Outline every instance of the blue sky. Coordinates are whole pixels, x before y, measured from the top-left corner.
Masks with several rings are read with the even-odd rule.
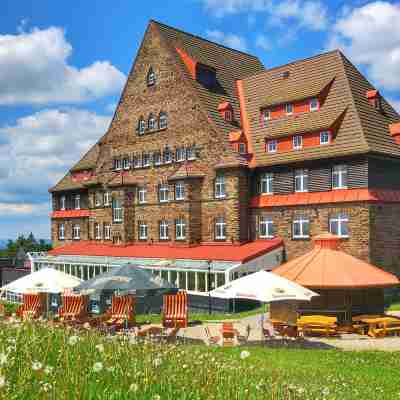
[[[252,0],[171,0],[144,2],[131,0],[99,1],[19,1],[3,0],[0,18],[0,238],[8,238],[33,231],[36,236],[46,238],[50,236],[49,218],[50,198],[47,189],[54,184],[107,129],[118,98],[149,20],[154,19],[187,31],[259,56],[264,65],[268,68],[338,47],[352,60],[396,107],[400,108],[400,2],[382,1]]]

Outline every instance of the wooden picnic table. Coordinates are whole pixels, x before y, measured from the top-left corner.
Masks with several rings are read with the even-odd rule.
[[[383,337],[390,333],[400,334],[400,319],[395,317],[389,316],[374,316],[370,317],[366,316],[368,317],[358,319],[359,321],[368,325],[368,330],[367,334],[372,337],[376,338],[377,337]]]

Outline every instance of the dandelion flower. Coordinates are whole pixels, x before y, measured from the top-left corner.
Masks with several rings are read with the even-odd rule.
[[[243,359],[245,359],[249,357],[250,355],[250,353],[248,351],[244,350],[240,353],[240,358]]]
[[[69,338],[68,343],[70,346],[74,346],[79,340],[79,337],[75,335],[73,336],[72,336]]]
[[[47,375],[51,374],[53,370],[53,367],[51,366],[46,366],[44,369],[44,373]]]
[[[129,391],[133,392],[137,392],[139,388],[139,385],[136,383],[134,383],[130,385],[129,390]]]
[[[160,358],[157,358],[153,360],[153,366],[155,367],[159,367],[161,365],[162,361]]]
[[[7,355],[4,353],[0,353],[0,366],[4,365],[5,363],[6,365],[7,359]]]
[[[6,380],[4,376],[0,376],[0,388],[4,387],[6,384]]]
[[[97,346],[96,344],[96,349],[100,352],[104,352],[104,345],[102,344],[98,344]]]
[[[39,361],[34,361],[32,364],[32,369],[35,371],[41,370],[42,368],[42,363],[38,362]]]
[[[103,368],[103,364],[100,362],[96,362],[93,366],[93,371],[96,372],[100,372]]]

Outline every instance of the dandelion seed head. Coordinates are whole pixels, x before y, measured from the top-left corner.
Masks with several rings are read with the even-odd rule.
[[[245,350],[243,350],[240,354],[240,358],[243,359],[245,359],[249,357],[250,356],[250,352]]]
[[[32,364],[32,369],[35,371],[41,370],[43,366],[42,363],[38,362],[39,361],[34,361]]]
[[[93,366],[93,371],[96,372],[100,372],[103,368],[103,364],[100,362],[96,362]]]

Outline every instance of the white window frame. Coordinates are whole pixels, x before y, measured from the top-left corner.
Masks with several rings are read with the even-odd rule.
[[[162,203],[167,203],[169,200],[169,185],[167,184],[160,184],[159,187],[159,194],[158,192],[159,198],[159,202]]]
[[[109,224],[105,224],[104,227],[104,239],[106,240],[110,240],[111,238],[111,225]]]
[[[118,171],[122,170],[122,160],[120,159],[114,159],[114,168],[117,172]]]
[[[349,236],[349,218],[347,214],[341,213],[336,215],[335,215],[329,219],[329,232],[343,238],[348,238]],[[337,233],[334,232],[333,227],[333,223],[337,223]],[[347,224],[347,234],[344,234],[343,224]]]
[[[240,142],[239,145],[239,154],[247,154],[247,148],[246,143]]]
[[[191,146],[186,149],[186,156],[187,160],[191,161],[196,159],[196,151],[195,146]]]
[[[167,113],[163,112],[161,112],[159,116],[159,129],[166,129],[168,126],[168,117]]]
[[[260,192],[261,194],[265,194],[272,195],[273,193],[273,185],[274,177],[273,173],[263,173],[260,178]]]
[[[151,165],[151,157],[150,153],[143,153],[142,158],[142,166],[145,167],[150,167]]]
[[[176,149],[176,162],[182,162],[186,160],[186,149],[183,147]]]
[[[144,221],[140,221],[138,225],[138,236],[139,240],[147,240],[148,238],[148,225]]]
[[[116,223],[124,221],[123,220],[123,212],[122,201],[118,199],[114,199],[113,202],[113,207],[112,212],[113,222],[117,222]]]
[[[293,146],[293,150],[299,150],[303,148],[303,136],[301,135],[294,135],[292,140]]]
[[[105,191],[104,193],[103,200],[104,206],[109,206],[111,203],[111,193],[109,191]]]
[[[122,166],[124,170],[129,170],[130,168],[130,162],[129,158],[124,158],[123,161],[123,166]]]
[[[146,199],[147,191],[146,187],[142,186],[138,188],[138,203],[140,204],[144,204],[148,201]]]
[[[162,240],[169,240],[169,224],[167,220],[163,220],[159,222],[159,239]]]
[[[165,164],[169,164],[172,163],[172,151],[170,149],[166,148],[163,153],[163,160]]]
[[[334,190],[343,189],[347,189],[348,170],[347,165],[341,164],[339,165],[335,165],[332,170],[332,189]],[[335,177],[337,177],[337,183],[335,183]]]
[[[80,210],[81,208],[81,197],[78,193],[78,195],[75,195],[74,200],[74,209],[76,210]]]
[[[102,238],[102,230],[101,225],[100,223],[96,223],[94,224],[95,234],[95,239],[97,240],[101,240]]]
[[[66,209],[66,196],[64,195],[63,194],[60,198],[60,209],[61,211],[65,211]]]
[[[330,143],[331,139],[331,135],[329,131],[324,131],[320,132],[320,145],[326,145]],[[326,139],[328,140],[325,140]]]
[[[218,240],[226,240],[226,225],[225,218],[223,217],[217,217],[215,221],[215,239]]]
[[[65,238],[65,225],[64,223],[60,223],[58,227],[58,239],[60,240],[64,240]]]
[[[221,174],[220,174],[216,176],[214,186],[214,196],[217,200],[218,199],[226,198],[226,187],[225,176]]]
[[[140,118],[138,122],[138,134],[140,135],[144,135],[146,131],[146,120],[145,122],[144,118]]]
[[[142,159],[141,155],[135,155],[134,158],[134,168],[141,168],[142,166]]]
[[[267,141],[267,152],[269,153],[273,153],[277,152],[278,145],[278,141],[276,139],[272,139]]]
[[[179,200],[178,201],[186,199],[185,198],[185,183],[182,181],[177,181],[175,184],[175,200]]]
[[[147,75],[147,86],[151,86],[155,85],[156,81],[156,75],[151,66],[150,68]]]
[[[319,102],[318,98],[313,98],[309,100],[309,110],[310,112],[314,112],[319,110]],[[313,102],[315,101],[315,106],[313,106]]]
[[[73,239],[76,240],[80,240],[80,225],[78,224],[74,224],[73,227]]]
[[[154,152],[153,155],[154,165],[159,166],[157,165],[162,165],[162,156],[161,152]]]
[[[286,115],[292,115],[294,111],[294,108],[293,103],[286,103],[285,106],[285,111]]]
[[[302,216],[297,216],[293,219],[292,226],[292,238],[295,239],[308,239],[310,236],[310,232],[309,234],[310,228],[310,222],[309,218]],[[299,233],[295,235],[295,226],[299,226]],[[306,231],[305,225],[308,225],[308,233],[306,233],[307,229]]]
[[[180,218],[175,221],[175,239],[178,240],[185,240],[186,238],[186,221],[182,218]]]
[[[263,115],[263,123],[264,125],[268,123],[271,119],[271,110],[267,109],[265,111],[264,109],[262,113]]]
[[[308,170],[306,169],[296,169],[295,172],[294,180],[295,192],[300,193],[308,192],[309,178]]]
[[[149,116],[148,121],[148,130],[150,130],[151,131],[156,129],[157,123],[156,118],[152,112]]]
[[[274,236],[274,227],[273,220],[271,217],[261,216],[259,220],[259,238],[268,239],[273,238]],[[263,233],[263,228],[265,231],[265,233]]]
[[[101,192],[95,192],[95,205],[96,207],[100,207],[102,204],[102,202],[103,196]]]

